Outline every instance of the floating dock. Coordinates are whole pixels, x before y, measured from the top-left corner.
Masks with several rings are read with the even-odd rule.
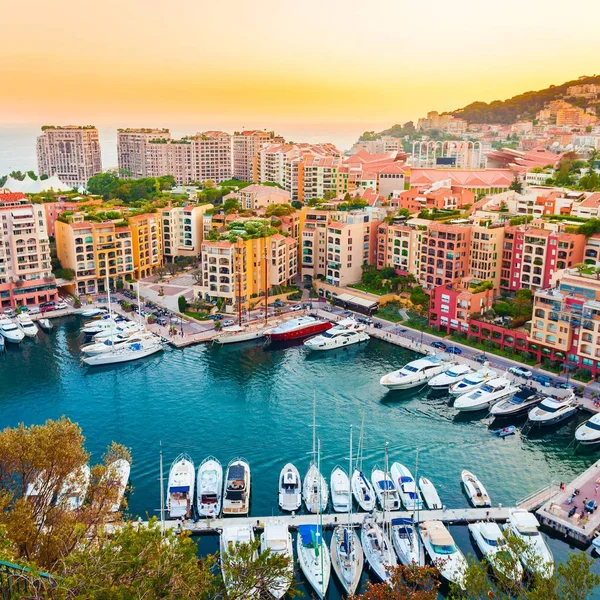
[[[250,526],[260,530],[264,528],[267,523],[274,521],[284,521],[292,531],[301,525],[318,524],[319,518],[314,514],[289,514],[258,517],[226,517],[214,519],[203,519],[195,521],[190,519],[182,521],[172,520],[166,520],[165,527],[173,529],[183,529],[189,531],[194,535],[213,535],[218,533],[225,527],[233,525],[240,526]],[[429,520],[439,520],[447,524],[462,524],[485,520],[504,522],[509,518],[509,509],[500,506],[489,508],[467,508],[412,511],[393,511],[386,514],[386,519],[405,518],[410,518],[417,522],[421,522]],[[346,513],[328,513],[321,516],[323,529],[334,529],[337,525],[348,523],[348,517]],[[359,527],[367,516],[372,513],[359,512],[351,514],[351,522],[354,527]],[[375,515],[379,523],[383,522],[384,513],[376,511]]]

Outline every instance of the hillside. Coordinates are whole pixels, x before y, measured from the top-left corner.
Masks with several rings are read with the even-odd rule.
[[[566,82],[562,84],[537,91],[529,91],[506,100],[502,101],[497,100],[490,103],[480,102],[474,102],[465,107],[449,113],[454,116],[462,118],[471,123],[491,123],[510,124],[523,119],[534,119],[537,111],[541,110],[546,103],[564,96],[568,87],[580,84],[600,84],[600,75]],[[598,104],[597,100],[590,100],[583,98],[569,99],[569,102],[584,107],[594,104]]]

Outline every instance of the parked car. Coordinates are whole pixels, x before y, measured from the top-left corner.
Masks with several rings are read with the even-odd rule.
[[[447,345],[444,343],[440,341],[435,341],[431,343],[431,346],[434,348],[442,350],[447,350]]]
[[[225,327],[229,327],[234,325],[234,321],[230,319],[225,319],[227,320],[222,321],[222,326]]]
[[[5,310],[4,308],[3,314],[9,317],[13,317],[15,316],[15,312],[14,309],[10,308],[6,308]]]
[[[526,378],[528,379],[532,377],[533,373],[529,370],[525,368],[518,366],[514,366],[509,368],[509,372],[515,375]]]
[[[472,359],[474,361],[482,364],[488,360],[487,356],[485,354],[481,353],[473,356]]]
[[[298,311],[302,309],[302,306],[299,304],[298,304],[290,307],[290,311]]]
[[[549,376],[541,374],[537,374],[532,376],[532,380],[542,385],[542,386],[549,387],[553,386],[553,381]]]
[[[33,306],[28,309],[28,313],[32,315],[41,313],[41,310],[39,306]]]
[[[570,383],[566,382],[557,382],[559,383],[555,383],[554,387],[555,387],[558,389],[572,389],[573,387]]]
[[[166,326],[168,322],[164,317],[160,317],[156,319],[156,323],[159,325],[164,326]]]
[[[66,309],[69,307],[67,303],[63,301],[59,301],[55,306],[55,310],[61,310]]]
[[[50,301],[48,302],[43,303],[40,305],[40,309],[44,311],[49,310],[54,310],[56,304],[54,301]]]
[[[462,349],[454,346],[450,346],[452,347],[447,348],[447,352],[451,354],[458,355],[462,354]]]

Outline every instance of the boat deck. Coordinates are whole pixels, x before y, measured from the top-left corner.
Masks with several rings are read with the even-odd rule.
[[[222,528],[235,523],[241,526],[251,526],[261,530],[271,521],[284,521],[290,529],[294,530],[301,525],[318,524],[318,515],[310,514],[291,514],[287,515],[240,517],[225,517],[225,518],[177,521],[166,521],[165,525],[167,528],[184,529],[195,535],[207,534],[212,535],[219,532]],[[415,521],[438,520],[448,524],[469,523],[482,520],[507,521],[509,509],[500,506],[492,508],[468,508],[429,510],[421,510],[418,514],[412,511],[392,511],[387,514],[388,519],[403,518],[414,518]],[[323,528],[328,529],[333,529],[339,524],[347,524],[347,515],[343,513],[322,514]],[[358,527],[370,513],[360,512],[351,515],[353,526]],[[383,512],[375,513],[379,522],[383,520]]]

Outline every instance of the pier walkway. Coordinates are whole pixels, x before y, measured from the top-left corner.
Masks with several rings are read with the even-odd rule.
[[[318,517],[314,514],[291,514],[257,517],[226,517],[215,519],[187,520],[183,521],[169,520],[164,523],[167,528],[184,529],[195,535],[214,534],[226,527],[232,525],[241,526],[248,525],[262,530],[267,523],[274,521],[283,520],[292,531],[301,525],[318,523]],[[430,520],[439,520],[449,524],[469,523],[484,520],[490,520],[504,522],[508,520],[510,509],[499,506],[490,508],[469,508],[411,511],[394,511],[387,513],[387,519],[404,518],[411,518],[419,522]],[[328,513],[321,516],[324,529],[334,529],[337,525],[347,523],[347,513]],[[354,527],[359,527],[369,513],[359,512],[351,514],[351,522]],[[384,513],[376,511],[375,515],[379,523],[383,521]]]

